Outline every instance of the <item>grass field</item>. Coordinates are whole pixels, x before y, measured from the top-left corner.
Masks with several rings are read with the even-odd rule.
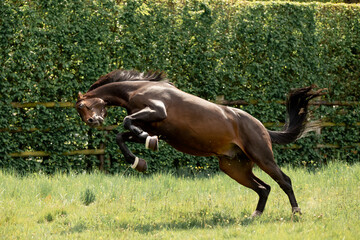
[[[274,181],[264,173],[257,169],[256,174],[273,187],[264,214],[259,218],[252,221],[249,217],[257,204],[257,195],[221,173],[199,178],[176,177],[170,174],[157,174],[143,177],[129,176],[112,176],[99,173],[87,174],[60,174],[49,176],[36,174],[24,177],[0,171],[0,239],[182,239],[334,239],[359,239],[360,233],[360,164],[352,165],[334,163],[316,172],[310,173],[304,169],[282,168],[292,179],[296,196],[304,215],[292,217],[290,205],[286,196]]]

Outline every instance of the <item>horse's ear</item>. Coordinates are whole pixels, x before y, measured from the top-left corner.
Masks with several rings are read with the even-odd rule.
[[[78,92],[78,100],[82,99],[83,98],[83,94],[80,92]]]

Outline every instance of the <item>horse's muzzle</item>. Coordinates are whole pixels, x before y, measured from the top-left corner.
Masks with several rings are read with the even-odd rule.
[[[86,122],[89,126],[98,126],[102,124],[104,120],[102,117],[95,115],[95,116],[88,118]]]

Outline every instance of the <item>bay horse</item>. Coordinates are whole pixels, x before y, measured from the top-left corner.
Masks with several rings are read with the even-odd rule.
[[[252,167],[256,164],[276,181],[289,198],[293,214],[301,212],[294,194],[290,178],[282,172],[274,160],[272,148],[272,143],[281,144],[287,144],[293,142],[300,137],[306,128],[308,104],[311,99],[321,95],[322,90],[312,91],[312,86],[293,90],[289,93],[286,103],[288,119],[282,131],[271,131],[266,129],[261,122],[246,112],[235,108],[216,104],[182,91],[169,82],[162,72],[140,72],[133,70],[114,70],[98,79],[85,94],[79,92],[76,107],[78,112],[85,123],[92,127],[102,124],[106,115],[106,106],[120,106],[126,109],[128,114],[123,121],[123,126],[128,131],[117,134],[116,141],[126,161],[136,170],[142,172],[147,169],[146,161],[134,155],[125,144],[127,141],[145,144],[145,147],[154,150],[158,150],[158,136],[163,140],[179,151],[196,156],[217,156],[219,160],[219,166],[222,171],[239,183],[255,191],[259,197],[256,209],[251,217],[260,216],[264,210],[271,187],[253,174]]]

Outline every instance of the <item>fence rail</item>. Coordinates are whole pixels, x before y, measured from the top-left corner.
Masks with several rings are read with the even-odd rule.
[[[75,103],[71,102],[34,102],[28,103],[12,102],[11,105],[12,107],[19,108],[33,108],[37,106],[43,106],[48,108],[59,107],[68,108],[75,107]]]
[[[43,106],[47,108],[52,108],[56,107],[65,108],[71,108],[75,106],[75,103],[71,102],[36,102],[28,103],[12,102],[11,106],[15,108],[33,108],[39,106]],[[98,155],[103,156],[105,153],[105,146],[99,146],[102,148],[96,149],[87,149],[77,150],[61,153],[61,155],[69,156],[72,155]],[[311,105],[340,106],[351,106],[360,105],[360,102],[356,101],[333,101],[331,102],[319,100],[310,102]],[[255,105],[261,103],[263,103],[257,100],[243,101],[245,100],[235,100],[231,101],[225,100],[223,96],[219,96],[215,102],[219,104],[228,105]],[[47,152],[43,151],[25,151],[23,152],[18,152],[8,154],[12,157],[46,157],[51,155],[52,153]],[[19,127],[13,126],[9,128],[4,128],[0,129],[0,132],[8,132],[12,133],[23,132],[32,132],[39,131],[46,132],[51,130],[49,129],[42,129],[34,128],[26,129]],[[352,145],[346,146],[341,146],[338,144],[318,144],[314,147],[315,149],[328,148],[345,148],[360,147],[360,143],[353,143]],[[360,126],[360,122],[356,122],[351,124],[341,123],[325,122],[321,122],[319,127],[331,127],[356,126]],[[266,127],[280,127],[284,126],[284,123],[278,122],[267,122],[262,124]],[[96,128],[104,131],[112,131],[120,125],[110,125],[108,126],[100,126]],[[296,144],[292,144],[287,146],[281,146],[281,148],[286,149],[299,149],[302,147]],[[285,104],[285,101],[277,100],[276,103],[281,104]]]
[[[19,127],[14,127],[12,128],[2,128],[1,127],[0,132],[8,132],[12,133],[25,132],[33,132],[37,131],[46,132],[50,131],[50,129],[46,129],[32,128],[26,129]],[[336,127],[355,126],[360,126],[360,122],[356,122],[351,124],[343,123],[325,122],[321,122],[319,127]],[[120,126],[118,125],[109,125],[107,126],[101,126],[95,127],[96,129],[104,131],[112,131]],[[285,123],[279,122],[266,122],[262,124],[266,127],[283,127]]]
[[[62,153],[61,155],[69,156],[72,155],[104,155],[105,153],[105,148],[103,149],[90,149],[76,150],[68,152]],[[24,152],[12,153],[8,154],[12,157],[46,157],[51,155],[52,154],[47,152],[41,151],[26,151]],[[360,143],[355,143],[352,145],[345,146],[341,146],[338,144],[318,144],[314,147],[315,149],[330,148],[334,149],[341,148],[347,148],[360,147]],[[292,144],[288,146],[280,146],[280,148],[285,149],[301,149],[301,146],[294,144]]]
[[[105,153],[105,149],[84,149],[82,150],[76,150],[63,153],[61,155],[69,156],[72,155],[104,155]],[[26,151],[24,152],[12,153],[8,154],[12,157],[44,157],[49,156],[52,154],[44,151]]]
[[[35,102],[27,103],[13,102],[12,101],[11,106],[17,108],[33,108],[37,106],[43,106],[48,108],[59,107],[68,108],[75,107],[75,103],[71,102]],[[218,96],[216,100],[214,102],[218,104],[227,105],[256,105],[260,103],[270,103],[270,101],[265,101],[265,102],[257,100],[243,101],[245,100],[225,100],[223,96]],[[313,105],[338,106],[351,106],[360,105],[360,101],[332,101],[332,102],[321,100],[314,100],[316,101],[312,101],[308,104]],[[275,101],[271,101],[280,104],[285,105],[285,101],[281,100],[277,100]]]

